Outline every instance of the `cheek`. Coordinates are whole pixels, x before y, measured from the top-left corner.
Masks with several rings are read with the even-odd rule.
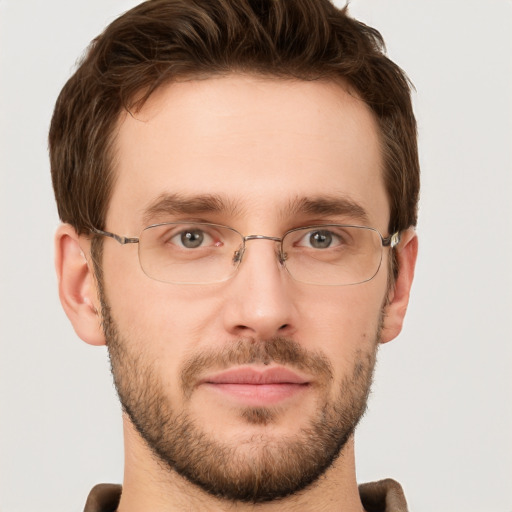
[[[183,360],[196,351],[205,340],[213,341],[212,328],[218,320],[218,294],[208,293],[201,287],[193,287],[175,286],[150,279],[136,268],[132,269],[128,264],[123,267],[118,260],[117,266],[112,265],[108,270],[105,263],[105,280],[104,285],[106,297],[111,309],[112,315],[124,343],[128,343],[133,354],[144,354],[160,371],[161,375],[176,375]]]
[[[377,282],[371,282],[351,287],[326,289],[316,300],[310,300],[302,309],[302,320],[300,340],[308,349],[322,351],[332,362],[335,371],[339,378],[346,376],[350,372],[361,353],[369,353],[373,351],[377,342],[377,336],[380,324],[385,287]]]

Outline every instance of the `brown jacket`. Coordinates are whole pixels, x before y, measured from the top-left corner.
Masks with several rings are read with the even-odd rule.
[[[359,486],[359,490],[362,502],[367,512],[408,512],[407,505],[403,491],[400,484],[390,478],[376,482],[363,484]],[[83,512],[115,512],[117,508],[120,498],[122,489],[121,485],[111,484],[97,484],[91,491],[88,498]]]

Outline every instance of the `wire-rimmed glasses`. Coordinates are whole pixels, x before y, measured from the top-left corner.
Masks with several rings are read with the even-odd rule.
[[[246,249],[247,242],[255,240],[268,240],[276,242],[276,255],[279,262],[294,280],[308,284],[340,286],[358,284],[371,280],[380,268],[384,246],[392,248],[400,241],[400,232],[395,233],[385,238],[374,228],[362,226],[333,224],[322,224],[291,229],[281,237],[258,235],[245,236],[229,226],[200,222],[169,222],[154,224],[146,227],[137,238],[126,237],[93,228],[92,233],[112,238],[123,245],[137,243],[140,266],[147,276],[158,281],[175,284],[210,284],[226,281],[234,275],[241,263]]]

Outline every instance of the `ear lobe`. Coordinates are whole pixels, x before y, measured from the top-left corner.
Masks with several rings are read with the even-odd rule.
[[[418,248],[418,240],[415,232],[412,227],[402,233],[401,241],[395,249],[399,267],[399,273],[394,284],[389,291],[388,297],[388,301],[384,308],[384,313],[383,328],[381,334],[381,343],[385,343],[395,338],[401,331],[409,300],[410,292],[413,280]]]
[[[80,238],[72,226],[68,224],[62,224],[57,230],[55,237],[55,264],[58,281],[59,297],[65,312],[72,324],[77,335],[86,342],[92,345],[105,345],[105,339],[101,323],[101,316],[94,274],[80,246]]]

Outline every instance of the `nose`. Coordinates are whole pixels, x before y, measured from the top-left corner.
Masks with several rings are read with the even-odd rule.
[[[249,239],[246,244],[246,250],[239,268],[235,275],[229,282],[224,303],[223,319],[225,328],[229,333],[238,337],[251,337],[257,339],[268,339],[274,336],[290,336],[296,331],[298,317],[296,305],[293,299],[291,279],[279,261],[276,241],[271,239]]]

